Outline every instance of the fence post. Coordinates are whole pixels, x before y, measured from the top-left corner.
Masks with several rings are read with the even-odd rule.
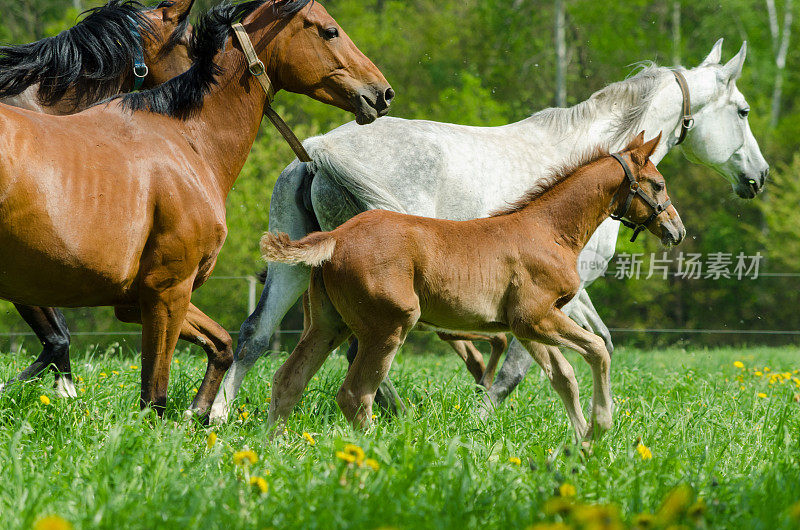
[[[256,277],[252,276],[248,276],[247,278],[249,286],[248,293],[248,316],[254,312],[256,307],[256,297],[257,281]]]

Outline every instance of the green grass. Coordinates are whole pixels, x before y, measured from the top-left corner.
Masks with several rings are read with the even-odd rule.
[[[577,521],[602,517],[585,506],[612,505],[627,526],[641,513],[660,513],[663,522],[670,507],[684,513],[692,503],[693,515],[676,515],[679,523],[717,528],[791,528],[800,498],[800,407],[794,400],[800,389],[794,381],[769,383],[769,374],[800,369],[797,347],[707,350],[617,351],[612,366],[612,388],[616,405],[615,426],[587,458],[574,448],[563,408],[546,381],[533,372],[489,424],[482,424],[472,416],[477,394],[458,358],[399,356],[391,374],[399,392],[411,403],[409,415],[398,419],[379,414],[370,433],[354,433],[345,423],[333,399],[347,364],[341,356],[332,357],[311,384],[289,424],[289,433],[277,442],[270,442],[265,421],[272,374],[284,356],[261,360],[246,381],[241,394],[242,415],[224,427],[205,428],[179,420],[202,376],[204,358],[183,351],[174,360],[166,420],[156,421],[138,412],[139,358],[129,352],[77,355],[72,366],[82,378],[78,400],[55,399],[50,376],[42,382],[15,386],[0,396],[0,519],[2,528],[28,528],[44,515],[57,514],[79,528],[366,528],[523,528],[540,522]],[[378,470],[347,464],[335,455],[349,443],[357,444],[380,466]],[[565,483],[575,487],[575,503],[584,507],[553,516],[555,492]],[[30,361],[30,356],[1,353],[0,378],[7,379]],[[250,447],[260,459],[247,469],[234,465],[234,452]],[[589,397],[590,381],[585,364],[571,357],[578,372],[584,404]],[[269,492],[261,495],[245,482],[245,473],[265,478]],[[638,439],[652,451],[652,459],[644,460],[634,448]],[[206,440],[212,430],[218,438],[210,449]],[[682,488],[659,510],[671,489]],[[313,447],[301,436],[304,431],[314,436]],[[746,370],[734,367],[734,360],[745,362]],[[50,405],[42,404],[40,395],[50,396]]]

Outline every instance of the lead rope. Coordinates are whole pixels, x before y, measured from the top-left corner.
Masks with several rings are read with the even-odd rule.
[[[266,104],[264,108],[264,114],[283,137],[301,162],[311,162],[312,160],[300,141],[289,126],[271,106],[274,96],[274,90],[263,63],[258,57],[249,37],[241,23],[234,23],[232,28],[247,60],[249,72],[256,78],[266,94]]]

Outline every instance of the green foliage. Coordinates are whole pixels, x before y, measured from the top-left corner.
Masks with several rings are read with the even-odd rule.
[[[244,384],[232,424],[208,429],[182,421],[181,412],[189,403],[204,371],[202,359],[179,352],[174,361],[166,420],[158,422],[138,412],[139,360],[135,352],[111,350],[76,358],[79,398],[67,401],[53,396],[50,376],[41,383],[14,386],[0,396],[0,515],[5,529],[28,528],[42,516],[56,514],[81,529],[158,528],[520,528],[565,520],[587,529],[604,517],[626,524],[652,518],[661,528],[677,524],[692,528],[793,528],[792,511],[799,499],[800,406],[793,399],[800,389],[781,373],[800,378],[796,349],[618,351],[615,355],[612,385],[616,412],[614,427],[585,458],[574,446],[563,406],[545,378],[528,377],[490,423],[481,423],[472,414],[478,397],[460,359],[399,355],[391,375],[401,395],[411,404],[408,417],[391,418],[378,411],[373,430],[365,434],[350,430],[333,400],[347,367],[343,356],[333,356],[313,379],[279,442],[270,442],[266,422],[271,377],[283,355],[259,363]],[[0,381],[17,372],[30,359],[0,353]],[[590,373],[584,361],[571,356],[586,404],[590,395]],[[247,467],[234,464],[235,452],[250,448],[259,459]],[[348,464],[336,456],[337,451],[359,454],[349,443],[363,448],[365,461]],[[249,485],[248,478],[263,478],[268,494]],[[213,431],[216,440],[210,449],[208,438]]]

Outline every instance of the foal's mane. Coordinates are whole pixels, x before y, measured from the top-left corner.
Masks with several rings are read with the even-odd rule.
[[[111,0],[106,5],[84,11],[85,17],[79,23],[55,36],[26,44],[0,47],[0,98],[16,96],[34,84],[39,83],[38,98],[43,105],[50,106],[62,100],[70,89],[75,89],[70,99],[73,106],[88,105],[118,93],[120,79],[131,71],[134,59],[142,53],[142,37],[146,35],[153,36],[154,32],[149,20],[142,14],[144,7],[137,0]]]
[[[539,180],[518,199],[510,203],[506,206],[491,213],[489,217],[495,217],[509,215],[518,212],[565,180],[570,176],[580,169],[597,161],[605,157],[609,156],[609,150],[604,147],[600,147],[582,155],[579,159],[571,162],[559,168],[552,171],[551,174]]]
[[[217,83],[216,77],[224,72],[214,61],[217,54],[225,45],[232,25],[265,4],[271,4],[277,18],[288,18],[314,0],[253,0],[237,4],[223,3],[212,8],[203,15],[195,25],[189,49],[193,63],[189,70],[159,86],[149,90],[120,96],[123,108],[135,111],[144,110],[180,119],[187,119],[201,109],[205,97]]]
[[[652,62],[646,61],[636,64],[635,74],[621,81],[613,83],[597,91],[586,100],[568,108],[548,108],[534,114],[528,119],[554,129],[561,134],[575,133],[586,129],[594,120],[601,110],[611,110],[615,112],[616,122],[613,127],[612,144],[626,144],[632,136],[642,129],[641,122],[659,89],[667,82],[675,82],[670,68],[661,67]],[[621,110],[614,111],[615,107]]]

